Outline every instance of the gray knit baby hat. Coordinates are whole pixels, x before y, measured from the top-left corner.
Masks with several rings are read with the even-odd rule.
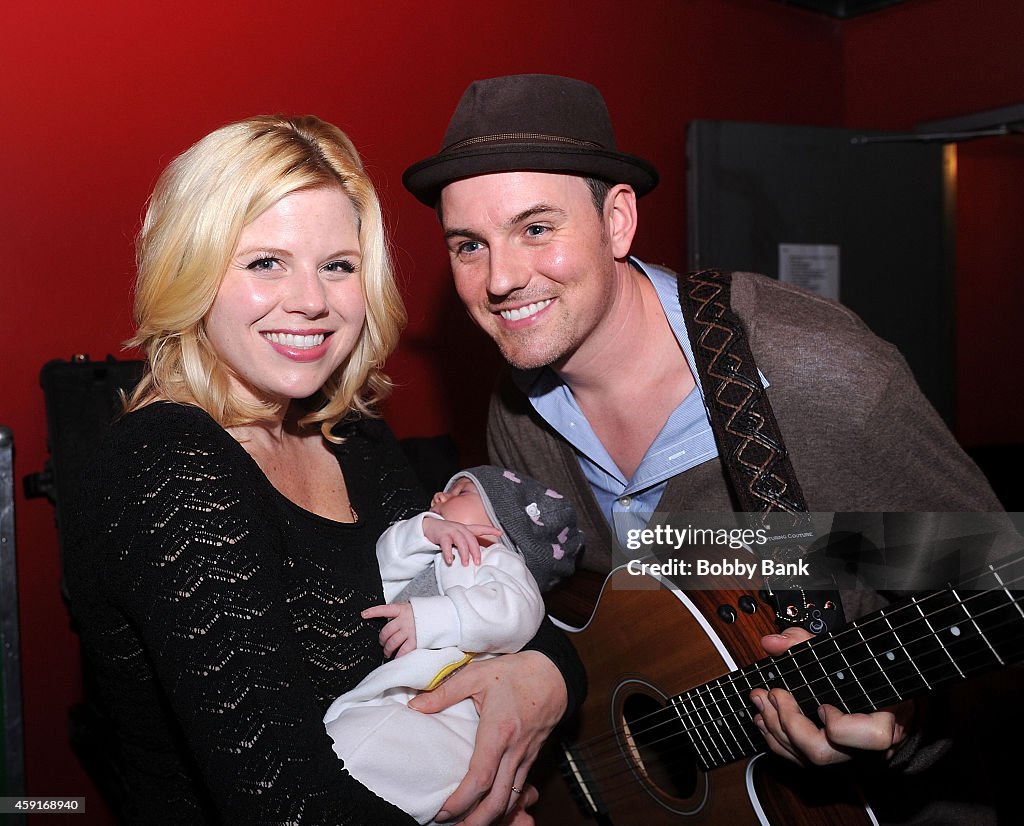
[[[578,529],[575,509],[568,499],[529,476],[490,465],[483,465],[458,472],[447,482],[446,491],[460,478],[468,478],[476,485],[486,510],[494,525],[502,530],[502,542],[522,554],[541,591],[547,591],[559,581],[575,572],[575,559],[583,545],[583,533]]]

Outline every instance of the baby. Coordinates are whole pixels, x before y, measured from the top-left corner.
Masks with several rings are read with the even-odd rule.
[[[430,511],[391,526],[378,540],[377,552],[387,604],[366,609],[362,616],[388,618],[380,637],[386,655],[394,657],[333,703],[324,717],[327,730],[351,774],[370,789],[411,814],[420,823],[429,823],[467,772],[479,719],[473,702],[467,699],[437,714],[422,714],[406,707],[409,700],[421,691],[430,690],[469,660],[517,651],[535,635],[545,613],[541,593],[572,572],[582,542],[573,506],[558,493],[524,475],[491,466],[481,466],[457,473],[433,499]]]

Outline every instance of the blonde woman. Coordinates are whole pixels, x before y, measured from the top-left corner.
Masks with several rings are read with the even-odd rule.
[[[71,606],[99,693],[112,718],[110,737],[124,782],[125,818],[129,823],[413,823],[410,818],[356,782],[335,757],[322,721],[327,705],[382,662],[379,626],[359,613],[383,600],[374,542],[389,524],[425,508],[427,502],[396,443],[373,409],[390,387],[382,369],[406,318],[389,263],[378,199],[350,140],[336,128],[315,118],[258,117],[216,129],[172,162],[155,187],[139,238],[134,339],[147,357],[148,370],[102,448],[73,526],[65,570]],[[481,705],[480,756],[450,809],[456,816],[483,799],[467,822],[484,823],[510,810],[513,823],[530,821],[509,789],[529,766],[539,740],[580,691],[579,665],[565,639],[546,625],[530,650],[504,658],[513,664],[472,666],[469,680],[496,685],[488,691],[465,690]],[[566,693],[544,703],[552,710],[540,724],[526,724],[534,676],[556,668],[565,674]]]

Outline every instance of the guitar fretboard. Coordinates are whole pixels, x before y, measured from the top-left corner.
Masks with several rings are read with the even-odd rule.
[[[671,702],[705,770],[765,751],[764,739],[752,721],[755,711],[747,698],[754,688],[782,688],[792,693],[805,714],[815,720],[818,706],[829,703],[846,712],[870,712],[989,669],[1024,659],[1024,590],[1024,557],[1016,556],[988,567],[957,588],[928,594],[880,610],[852,622],[833,632],[794,646],[781,656],[767,658],[672,698]]]

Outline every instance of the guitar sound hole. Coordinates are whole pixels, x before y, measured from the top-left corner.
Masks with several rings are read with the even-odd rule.
[[[626,746],[632,753],[638,769],[646,781],[669,797],[687,799],[696,793],[701,777],[689,748],[687,738],[681,722],[675,714],[666,711],[666,700],[643,693],[635,693],[625,698],[622,708]]]

